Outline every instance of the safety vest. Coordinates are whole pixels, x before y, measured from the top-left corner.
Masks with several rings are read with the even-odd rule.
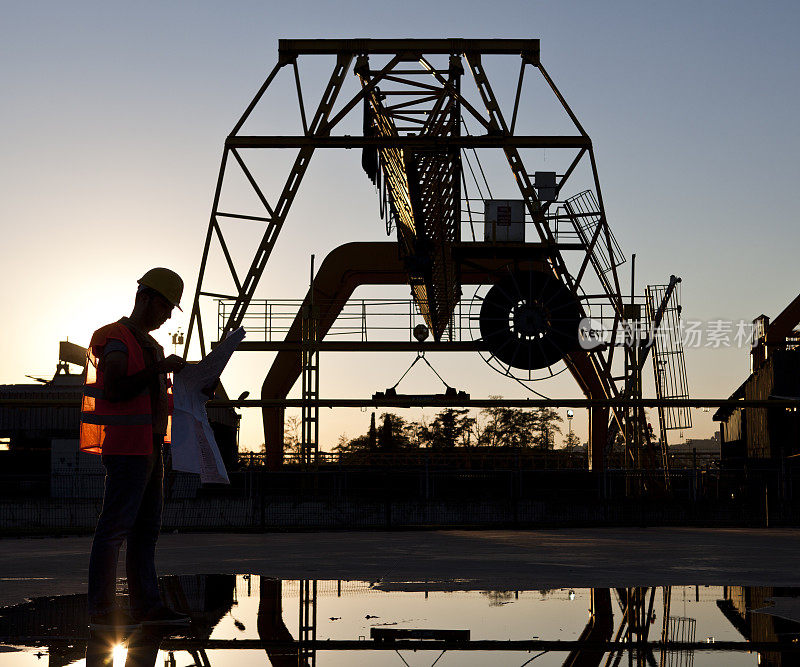
[[[144,353],[141,346],[131,331],[122,322],[115,322],[99,329],[93,334],[88,351],[87,370],[81,409],[80,446],[81,451],[97,454],[123,454],[146,455],[152,453],[153,439],[152,414],[150,392],[146,389],[132,399],[115,402],[105,400],[103,372],[98,368],[98,354],[110,339],[118,339],[125,343],[128,351],[127,375],[132,375],[145,369]]]

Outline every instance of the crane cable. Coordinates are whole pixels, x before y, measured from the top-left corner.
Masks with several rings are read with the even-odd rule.
[[[407,369],[398,380],[390,389],[394,390],[417,363],[421,360],[427,365],[448,390],[454,390],[442,377],[425,357],[425,353],[424,350],[419,350],[415,358]]]

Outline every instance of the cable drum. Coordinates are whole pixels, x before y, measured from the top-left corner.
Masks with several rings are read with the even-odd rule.
[[[566,354],[579,346],[578,331],[581,318],[581,309],[574,295],[557,279],[541,271],[515,271],[505,276],[491,287],[483,299],[480,310],[479,323],[481,337],[494,357],[511,367],[528,370],[547,368],[564,358]]]

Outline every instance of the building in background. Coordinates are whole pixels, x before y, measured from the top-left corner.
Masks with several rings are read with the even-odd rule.
[[[715,413],[713,419],[720,422],[722,463],[727,468],[780,468],[800,454],[800,414],[796,408],[751,408],[724,406]],[[764,400],[770,398],[800,397],[800,333],[795,329],[800,321],[800,296],[797,296],[772,322],[764,314],[755,319],[751,352],[751,375],[729,396],[733,400]]]

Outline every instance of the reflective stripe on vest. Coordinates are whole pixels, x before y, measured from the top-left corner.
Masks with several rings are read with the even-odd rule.
[[[148,414],[129,414],[101,415],[93,413],[82,413],[81,419],[84,423],[98,425],[131,425],[129,426],[152,424],[152,417]]]
[[[90,398],[99,399],[104,399],[103,390],[95,384],[96,385],[85,385],[83,389],[83,395]],[[149,392],[147,386],[133,398],[137,398],[143,396],[147,396],[149,401]],[[95,424],[100,422],[91,422]]]

